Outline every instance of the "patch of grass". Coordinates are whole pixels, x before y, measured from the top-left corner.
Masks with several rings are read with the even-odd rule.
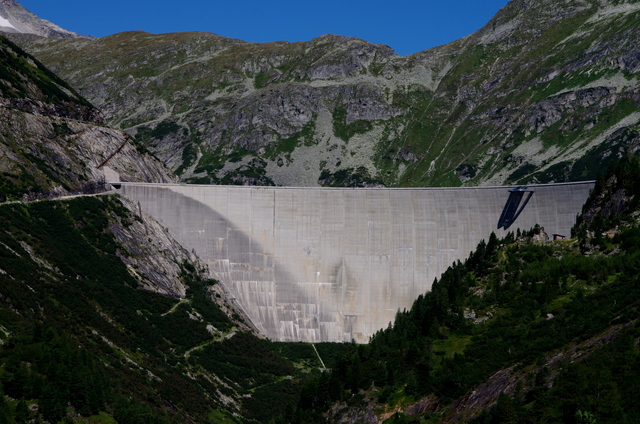
[[[384,185],[381,180],[374,176],[371,176],[368,170],[364,167],[360,167],[356,169],[350,168],[340,169],[334,172],[332,172],[326,169],[322,170],[318,181],[322,186],[331,187],[364,187],[378,185]]]
[[[183,150],[182,155],[182,159],[183,163],[176,169],[175,174],[179,175],[183,174],[189,167],[193,165],[197,158],[199,147],[198,147],[201,143],[200,138],[196,135],[192,133],[186,145]]]
[[[212,423],[221,424],[239,424],[239,422],[233,418],[233,416],[229,414],[225,411],[221,409],[215,409],[209,413],[207,417]]]
[[[105,412],[101,412],[97,415],[94,415],[89,417],[85,417],[74,419],[73,420],[74,423],[91,424],[118,424],[118,422],[110,415]]]
[[[438,368],[443,358],[453,358],[457,354],[463,354],[467,346],[471,344],[472,340],[472,335],[467,335],[459,336],[455,335],[451,335],[447,337],[448,338],[435,340],[432,346],[432,350],[435,354],[434,359],[434,368]]]
[[[140,127],[136,134],[136,138],[143,141],[158,140],[162,140],[167,136],[171,134],[177,134],[183,127],[171,120],[165,120],[158,124],[155,128],[151,129],[148,127]]]
[[[533,173],[532,178],[541,183],[555,182],[595,180],[606,168],[609,163],[629,154],[633,145],[633,141],[639,136],[638,132],[629,128],[622,128],[612,135],[608,141],[590,150],[580,158],[573,162],[565,161],[554,165],[543,171]]]
[[[254,80],[254,86],[257,90],[265,87],[276,78],[280,75],[279,73],[274,70],[269,71],[263,71],[255,75]]]
[[[287,138],[280,141],[276,144],[269,146],[264,156],[269,159],[274,160],[281,155],[285,155],[289,161],[290,159],[290,154],[298,147],[302,144],[307,145],[311,145],[315,142],[313,138],[315,127],[315,121],[316,115],[314,114],[311,120],[298,132]]]
[[[367,133],[373,128],[373,124],[369,121],[363,120],[358,120],[348,124],[346,121],[346,114],[347,112],[345,106],[337,107],[333,112],[333,129],[335,135],[345,141],[349,141],[354,135]]]
[[[536,165],[525,163],[519,167],[507,177],[507,181],[511,182],[515,182],[517,184],[523,184],[527,183],[529,179],[527,176],[529,175],[537,169]]]

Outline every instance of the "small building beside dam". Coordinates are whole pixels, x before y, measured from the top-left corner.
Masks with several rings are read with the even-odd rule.
[[[376,331],[389,325],[398,310],[409,308],[419,295],[429,290],[434,280],[456,260],[464,260],[483,238],[487,241],[492,231],[500,238],[510,231],[528,230],[538,223],[550,234],[567,237],[594,183],[575,183],[508,187],[378,189],[253,187],[123,183],[114,184],[118,193],[140,203],[141,209],[162,223],[184,247],[195,251],[209,266],[212,277],[220,282],[261,332],[274,341],[336,342],[351,341],[365,343]]]

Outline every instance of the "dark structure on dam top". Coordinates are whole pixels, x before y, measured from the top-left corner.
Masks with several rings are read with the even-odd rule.
[[[503,187],[384,189],[282,188],[123,183],[114,184],[118,192],[138,202],[143,210],[165,225],[184,246],[195,251],[209,266],[212,277],[220,281],[257,328],[274,341],[350,341],[365,342],[378,330],[387,326],[399,309],[409,308],[417,296],[429,290],[434,280],[455,260],[464,260],[482,239],[487,239],[493,231],[499,238],[516,229],[527,230],[539,223],[550,234],[567,236],[594,183],[587,182],[523,187]]]
[[[508,230],[524,209],[535,191],[524,186],[518,186],[509,190],[509,196],[501,214],[498,223],[497,228],[500,229]],[[524,197],[526,193],[528,195]]]

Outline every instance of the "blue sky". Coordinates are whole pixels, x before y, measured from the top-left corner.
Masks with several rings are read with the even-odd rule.
[[[397,0],[393,2],[376,0],[326,0],[322,2],[283,0],[264,1],[250,0],[179,0],[18,0],[30,11],[69,30],[82,34],[100,37],[127,30],[143,30],[153,33],[192,31],[204,31],[252,42],[289,41],[306,41],[326,33],[358,37],[373,43],[389,45],[403,56],[456,40],[481,28],[509,0]]]

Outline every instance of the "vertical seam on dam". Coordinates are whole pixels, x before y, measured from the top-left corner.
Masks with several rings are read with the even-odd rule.
[[[220,186],[120,183],[118,192],[140,204],[142,209],[162,223],[187,249],[195,251],[209,265],[211,273],[237,301],[256,327],[274,341],[348,341],[367,342],[372,335],[393,320],[398,309],[410,308],[416,297],[429,290],[433,281],[455,260],[464,260],[483,238],[487,241],[492,231],[500,238],[510,231],[527,230],[539,223],[550,234],[568,235],[594,182],[514,187],[364,189]]]

